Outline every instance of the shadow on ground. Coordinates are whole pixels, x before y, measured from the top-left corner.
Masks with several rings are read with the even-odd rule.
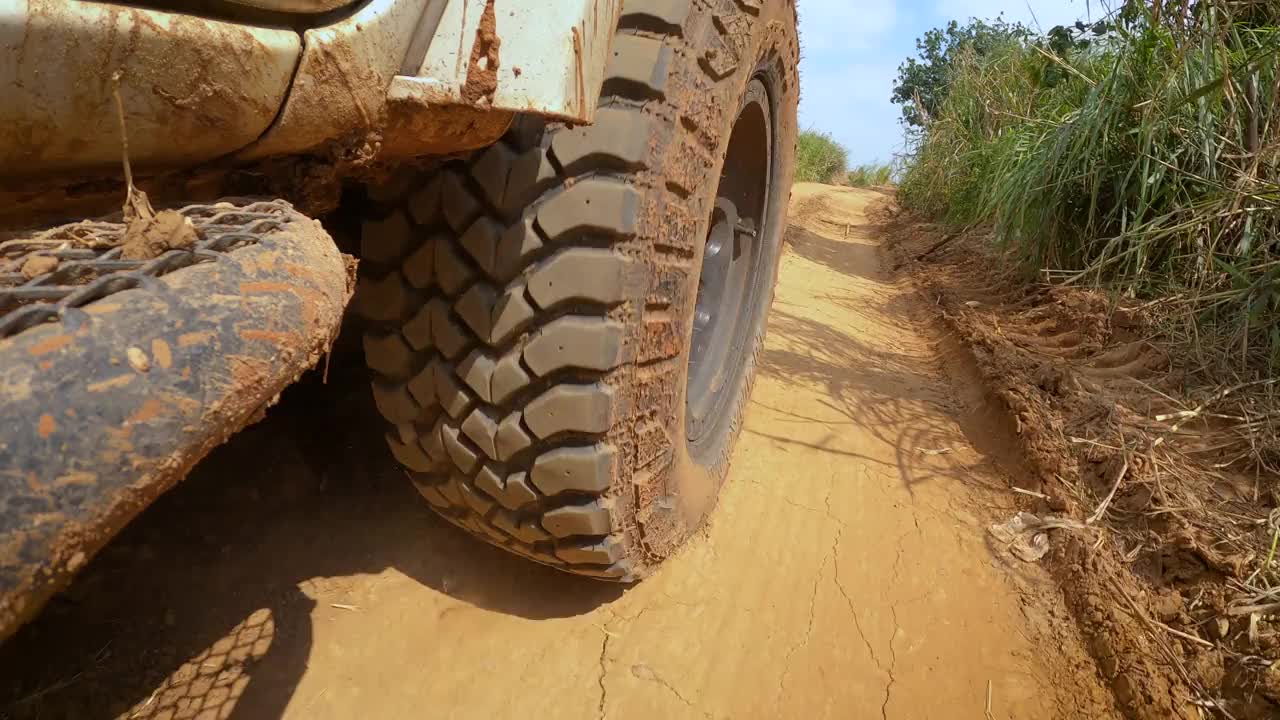
[[[341,606],[341,584],[391,569],[455,600],[488,610],[535,620],[580,616],[617,599],[624,589],[557,573],[483,544],[437,519],[415,493],[384,447],[381,421],[372,407],[359,354],[335,356],[326,386],[315,376],[289,391],[264,421],[213,453],[188,478],[130,525],[40,617],[0,648],[0,718],[268,718],[281,716],[313,656],[313,612]],[[779,381],[822,389],[823,410],[808,417],[758,402],[775,416],[765,426],[748,426],[746,435],[770,439],[782,448],[799,443],[848,457],[850,463],[880,464],[913,492],[927,482],[991,485],[1003,451],[983,431],[981,400],[956,399],[939,384],[934,355],[907,345],[877,317],[912,321],[914,310],[883,272],[869,226],[824,222],[821,235],[797,225],[788,230],[789,253],[867,284],[870,290],[843,297],[822,296],[797,307],[781,294],[771,317],[769,346],[761,356],[760,373]],[[892,460],[839,443],[840,426],[856,425],[893,449]],[[957,422],[981,453],[964,463],[947,453]]]
[[[1012,486],[1039,491],[1041,482],[1024,457],[1011,416],[1001,400],[990,393],[970,351],[929,316],[906,278],[893,274],[884,225],[861,216],[846,226],[840,217],[830,221],[828,207],[801,219],[827,236],[796,224],[788,227],[788,253],[857,281],[862,289],[845,295],[815,294],[813,302],[797,301],[794,281],[790,293],[780,295],[770,315],[769,342],[760,359],[760,375],[797,387],[821,388],[823,411],[806,416],[754,401],[777,416],[769,420],[770,431],[747,426],[746,434],[782,445],[801,445],[845,457],[851,462],[890,472],[913,497],[925,485],[938,485],[947,496],[957,483],[979,492],[984,504],[977,513],[991,520],[1003,519],[1020,508],[1008,489]],[[837,446],[839,437],[872,437],[892,449],[892,463],[882,452]],[[1011,565],[1007,554],[983,534],[992,561],[1026,580],[1025,568]],[[928,338],[928,346],[906,344],[905,338]],[[815,309],[838,310],[834,316],[814,313]],[[885,327],[884,318],[893,318],[902,325]],[[958,432],[973,452],[957,441]],[[858,434],[840,426],[857,426]]]
[[[834,438],[838,424],[857,425],[893,449],[896,461],[892,469],[909,493],[922,484],[938,480],[956,481],[1006,493],[1008,486],[993,484],[993,479],[1021,473],[1022,455],[1011,438],[991,432],[992,425],[1002,414],[980,385],[975,367],[970,378],[958,376],[972,360],[954,346],[906,347],[900,341],[917,333],[904,331],[907,325],[929,323],[912,291],[898,286],[884,266],[879,228],[864,221],[847,226],[848,239],[825,237],[796,224],[788,228],[789,253],[859,281],[867,288],[846,296],[817,295],[812,306],[779,296],[770,317],[770,343],[760,358],[760,373],[786,383],[820,387],[826,394],[823,417],[791,417],[790,422],[829,426]],[[958,428],[978,452],[972,464],[959,463],[950,452]],[[805,443],[859,462],[885,465],[883,459],[849,450]],[[840,310],[838,318],[813,314],[814,306]],[[825,222],[823,233],[846,233],[840,223]],[[904,332],[883,325],[885,317],[900,319]],[[770,434],[769,439],[787,444],[798,440]],[[972,393],[951,390],[968,384]],[[956,375],[940,383],[938,374]]]
[[[788,249],[796,255],[828,267],[844,275],[873,279],[878,276],[878,252],[875,246],[862,242],[849,242],[822,236],[804,227],[794,224],[788,227],[785,241]],[[829,223],[826,230],[833,234],[856,238],[865,233],[865,229],[852,224]]]
[[[268,417],[211,454],[182,484],[161,498],[103,550],[67,591],[57,596],[37,619],[0,647],[0,718],[209,718],[269,718],[281,715],[307,666],[312,644],[313,585],[328,579],[395,570],[453,598],[486,609],[537,620],[583,614],[622,595],[622,587],[572,577],[510,555],[467,536],[430,513],[383,446],[381,422],[371,404],[359,356],[336,359],[326,386],[313,376],[290,390]]]

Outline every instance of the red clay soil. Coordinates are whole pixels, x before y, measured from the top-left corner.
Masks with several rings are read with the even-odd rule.
[[[942,229],[900,213],[887,201],[874,215],[897,266],[928,300],[939,325],[956,340],[993,407],[1007,418],[1004,428],[1018,446],[1030,471],[1022,485],[1022,506],[1039,517],[1065,518],[1070,526],[1047,531],[1052,550],[1045,562],[1062,584],[1066,600],[1126,716],[1140,720],[1213,717],[1255,720],[1280,717],[1280,637],[1271,614],[1280,611],[1270,584],[1280,584],[1266,558],[1275,533],[1277,479],[1269,464],[1275,446],[1232,419],[1266,416],[1257,405],[1192,373],[1186,346],[1164,335],[1151,303],[1118,302],[1101,292],[1045,284],[1028,278],[980,232],[950,240]]]
[[[708,527],[649,579],[628,588],[563,575],[477,542],[432,516],[384,449],[359,358],[335,353],[326,386],[316,378],[291,390],[264,420],[219,450],[92,561],[74,585],[0,650],[0,715],[12,718],[338,718],[453,717],[666,718],[1115,718],[1120,714],[1054,579],[1041,565],[1015,560],[987,531],[1020,509],[1010,486],[1030,482],[1008,416],[979,390],[977,367],[883,254],[884,230],[865,213],[884,199],[874,192],[799,185],[761,370],[728,481]]]

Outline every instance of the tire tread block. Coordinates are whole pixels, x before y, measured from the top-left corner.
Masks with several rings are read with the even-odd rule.
[[[553,537],[562,538],[578,536],[607,536],[611,530],[611,515],[609,509],[598,500],[585,505],[567,505],[553,509],[543,514],[542,525]]]
[[[533,485],[544,494],[551,496],[566,492],[604,493],[611,486],[614,470],[614,450],[607,444],[600,443],[587,447],[561,447],[539,455],[534,462],[531,477]]]

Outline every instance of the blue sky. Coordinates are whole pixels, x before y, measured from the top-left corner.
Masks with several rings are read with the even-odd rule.
[[[930,28],[942,26],[951,19],[990,18],[1003,12],[1005,19],[1032,24],[1033,15],[1044,30],[1089,14],[1086,0],[798,0],[802,50],[800,126],[828,132],[849,149],[851,164],[889,160],[902,148],[902,133],[898,121],[900,109],[889,101],[898,65],[915,51],[915,40]],[[1097,13],[1099,0],[1092,0],[1093,9]]]

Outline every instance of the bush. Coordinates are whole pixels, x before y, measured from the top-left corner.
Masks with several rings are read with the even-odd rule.
[[[1280,115],[1278,103],[1280,35],[1275,16],[1257,17],[1259,6],[1243,6],[1223,0],[1201,0],[1186,17],[1155,18],[1138,3],[1127,6],[1128,16],[1103,31],[1082,26],[1065,41],[1061,27],[1045,38],[1011,39],[982,53],[959,51],[950,62],[947,93],[913,149],[901,184],[902,204],[960,225],[991,222],[997,239],[1017,252],[1031,269],[1050,269],[1065,280],[1109,286],[1129,294],[1171,298],[1197,347],[1240,363],[1280,370]],[[1240,7],[1254,13],[1250,18],[1232,14]]]
[[[796,154],[796,181],[828,183],[847,172],[847,150],[827,134],[813,130],[805,130],[800,133],[797,143]]]
[[[848,173],[848,184],[853,187],[862,187],[885,186],[891,184],[893,180],[893,167],[889,164],[872,163],[857,166]]]
[[[998,18],[989,22],[973,18],[963,25],[955,21],[942,28],[931,30],[915,42],[919,57],[908,58],[899,68],[893,90],[892,101],[901,105],[903,123],[910,128],[924,128],[938,111],[949,91],[951,67],[961,53],[982,56],[1032,36],[1030,30],[1020,23],[1010,23]]]

